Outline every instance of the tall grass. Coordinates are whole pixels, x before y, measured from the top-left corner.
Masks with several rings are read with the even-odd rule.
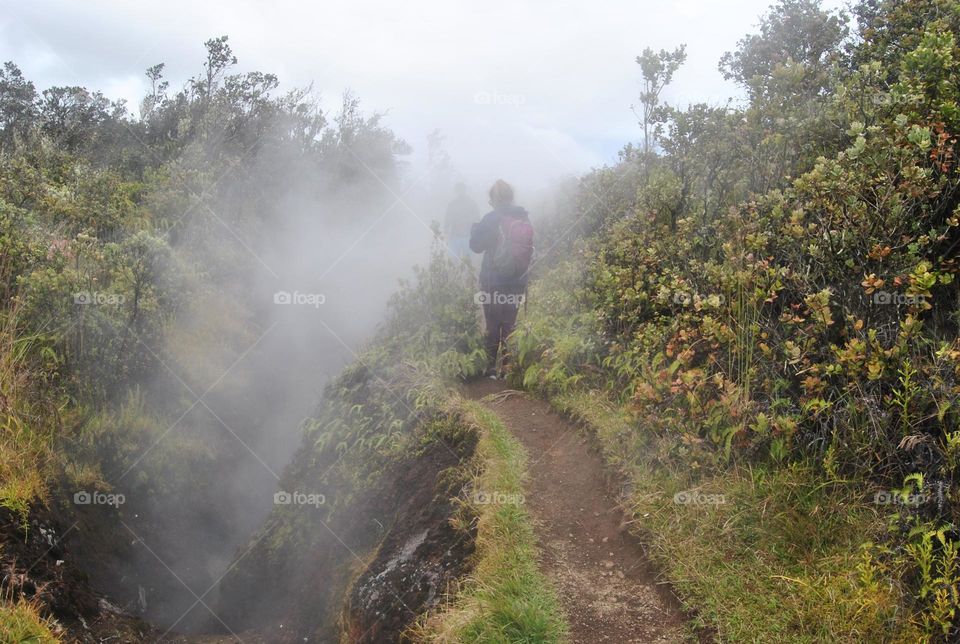
[[[5,312],[0,319],[0,505],[16,512],[25,520],[31,504],[46,497],[46,486],[53,453],[54,430],[51,417],[38,393],[43,376],[35,362],[35,354],[44,352],[39,335],[18,335],[16,309]]]

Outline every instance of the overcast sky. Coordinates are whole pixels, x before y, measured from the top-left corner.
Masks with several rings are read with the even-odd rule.
[[[404,2],[206,2],[175,0],[140,2],[99,0],[23,1],[0,0],[0,59],[15,61],[40,90],[54,84],[79,84],[128,101],[134,110],[146,88],[144,69],[159,62],[166,63],[166,75],[175,89],[201,68],[206,38],[227,34],[242,71],[255,70],[277,73],[284,88],[313,84],[329,107],[336,104],[343,89],[351,89],[369,110],[388,111],[387,124],[423,155],[426,134],[437,127],[445,134],[447,150],[462,173],[479,181],[502,174],[530,186],[611,161],[625,142],[638,140],[639,130],[631,109],[639,90],[639,69],[634,60],[646,45],[658,49],[687,44],[688,60],[663,98],[677,106],[699,101],[721,104],[738,92],[717,70],[718,58],[756,25],[769,0],[734,0],[542,2],[411,0]]]

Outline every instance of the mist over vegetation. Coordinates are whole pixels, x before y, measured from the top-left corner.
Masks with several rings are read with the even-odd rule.
[[[569,635],[555,586],[538,567],[536,533],[527,511],[477,499],[484,485],[521,495],[526,458],[505,427],[460,395],[485,367],[474,266],[451,258],[437,223],[458,179],[466,179],[475,198],[490,176],[462,176],[439,130],[424,134],[425,169],[406,163],[414,147],[349,91],[334,112],[322,111],[314,88],[280,92],[279,78],[267,72],[238,72],[229,40],[210,38],[196,74],[181,89],[169,86],[161,63],[146,70],[151,89],[136,111],[82,86],[38,89],[13,61],[0,70],[0,500],[5,525],[2,629],[21,622],[71,642],[108,600],[114,615],[143,617],[160,630],[149,638],[214,632],[257,641],[562,641]],[[658,51],[637,36],[635,134],[611,164],[557,182],[549,191],[517,190],[537,230],[531,286],[503,367],[509,386],[541,397],[584,427],[623,489],[624,530],[636,530],[699,638],[735,641],[955,641],[960,631],[957,480],[960,475],[960,364],[958,266],[960,199],[956,133],[960,128],[960,4],[943,0],[864,0],[841,12],[812,0],[780,0],[719,62],[719,72],[739,87],[740,101],[675,105],[663,98],[690,55],[684,42]],[[15,548],[46,541],[42,571],[25,570]]]
[[[62,449],[66,460],[53,471],[8,472],[6,504],[23,510],[35,495],[45,494],[43,478],[57,475],[68,488],[113,490],[126,496],[122,524],[106,525],[115,515],[78,516],[83,550],[106,561],[91,571],[96,580],[161,623],[174,621],[192,601],[166,602],[183,591],[150,550],[190,583],[211,583],[272,506],[278,477],[300,439],[299,424],[315,405],[326,379],[337,373],[374,328],[398,279],[424,254],[432,236],[427,224],[400,215],[412,197],[400,175],[401,158],[410,150],[348,93],[337,114],[322,114],[309,90],[277,94],[277,77],[263,73],[232,74],[236,60],[225,36],[207,41],[207,61],[183,89],[171,91],[160,64],[147,70],[153,86],[135,118],[124,106],[79,86],[38,90],[9,62],[0,77],[3,99],[2,131],[5,331],[9,343],[8,374],[21,408],[11,418],[41,417],[48,427],[22,429],[57,438],[32,445],[42,463],[53,459],[50,449]],[[129,547],[131,534],[149,538],[150,548]]]

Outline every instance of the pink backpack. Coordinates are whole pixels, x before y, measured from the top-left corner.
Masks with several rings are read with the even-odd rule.
[[[519,278],[525,274],[529,267],[534,252],[533,239],[533,228],[528,219],[505,214],[500,217],[499,224],[499,238],[493,258],[493,267],[500,276],[506,278]]]

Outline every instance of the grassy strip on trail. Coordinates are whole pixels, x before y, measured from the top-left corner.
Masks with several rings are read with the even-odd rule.
[[[474,479],[473,494],[465,503],[465,515],[475,517],[477,524],[475,563],[473,570],[447,606],[422,620],[414,627],[412,636],[419,641],[446,642],[559,642],[565,640],[567,628],[554,589],[539,570],[536,540],[529,515],[520,503],[479,503],[480,493],[500,495],[507,498],[522,498],[527,454],[517,439],[510,434],[498,417],[475,402],[465,400],[462,404],[464,422],[477,428],[480,436],[476,454],[477,472]]]

